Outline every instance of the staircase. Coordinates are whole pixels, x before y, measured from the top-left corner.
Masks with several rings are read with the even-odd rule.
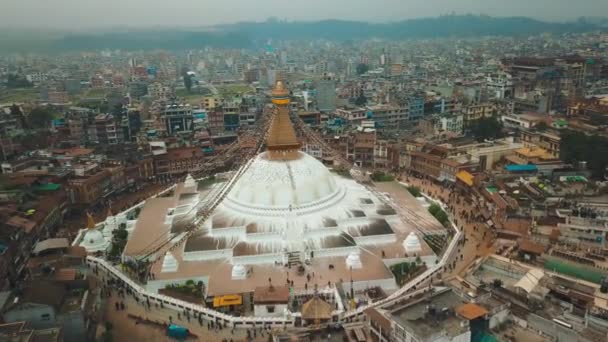
[[[302,264],[299,251],[296,251],[292,252],[288,252],[287,254],[288,260],[288,264],[290,267],[293,266],[298,266]]]

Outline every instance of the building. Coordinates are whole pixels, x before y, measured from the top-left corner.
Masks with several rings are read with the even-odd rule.
[[[111,174],[108,170],[100,168],[96,165],[88,165],[77,168],[76,176],[68,180],[68,196],[70,200],[70,203],[87,207],[95,204],[113,192]],[[79,169],[83,171],[78,171]]]
[[[70,102],[70,98],[68,93],[65,91],[49,91],[48,94],[48,102],[54,104],[65,104]]]
[[[124,135],[123,130],[119,122],[110,114],[98,114],[94,119],[93,123],[88,128],[88,141],[103,145],[112,145],[124,143]],[[76,122],[73,127],[77,129],[78,125]]]
[[[317,82],[316,93],[317,109],[322,112],[332,112],[336,110],[336,102],[337,98],[336,93],[336,83],[334,79],[327,75],[325,75]]]
[[[501,116],[501,120],[505,126],[505,127],[529,129],[535,126],[541,122],[545,119],[537,115],[527,114],[506,114]]]
[[[463,106],[461,112],[463,116],[464,127],[469,127],[476,121],[482,118],[486,118],[490,117],[494,115],[496,111],[496,105],[491,103],[481,103],[479,104]]]
[[[389,310],[372,308],[365,311],[371,327],[370,331],[375,340],[389,342],[408,342],[412,341],[423,342],[460,342],[471,341],[471,332],[470,319],[485,315],[487,311],[476,306],[474,310],[463,306],[470,305],[450,289],[443,289],[434,293],[425,295],[406,304],[400,308]]]
[[[205,164],[205,155],[202,149],[198,147],[183,147],[179,148],[175,148],[167,149],[167,152],[163,154],[154,155],[154,165],[155,175],[163,177],[169,176],[182,175],[188,173],[193,173],[201,170]]]
[[[67,285],[57,282],[48,281],[44,282],[37,282],[26,287],[21,295],[13,297],[18,299],[14,300],[3,309],[2,316],[4,321],[9,323],[26,321],[33,329],[51,329],[61,327],[65,341],[85,341],[89,336],[87,330],[89,317],[88,313],[91,309],[91,303],[94,297],[88,295],[88,291],[77,290],[70,290]]]
[[[531,148],[538,147],[543,149],[549,153],[553,158],[559,158],[560,154],[560,148],[561,140],[560,136],[552,132],[548,131],[521,130],[521,140],[523,143],[524,147]]]
[[[389,130],[396,130],[405,127],[410,119],[409,116],[408,108],[404,107],[388,105],[374,105],[376,106],[367,107],[367,118],[373,119],[378,129]]]
[[[424,134],[432,136],[443,135],[447,134],[458,135],[462,135],[463,133],[464,122],[463,121],[463,115],[441,115],[439,116],[432,116],[427,118],[420,121],[418,126]]]
[[[59,327],[46,329],[33,329],[26,324],[28,322],[22,321],[20,322],[8,323],[0,324],[0,340],[7,341],[32,342],[38,341],[59,342],[64,342],[63,330]]]
[[[20,129],[20,125],[16,116],[5,113],[1,108],[0,111],[0,160],[6,160],[17,152],[18,145],[16,143],[13,139],[14,134]]]
[[[188,134],[192,132],[193,126],[193,119],[192,110],[189,104],[184,105],[173,104],[167,105],[162,115],[162,119],[165,125],[166,133],[169,136],[175,136],[181,134]]]

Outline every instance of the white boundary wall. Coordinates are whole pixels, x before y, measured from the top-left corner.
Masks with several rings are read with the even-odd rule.
[[[120,281],[127,287],[141,300],[149,299],[151,303],[162,303],[166,307],[179,311],[187,310],[191,313],[200,313],[203,318],[228,325],[237,328],[246,328],[266,326],[281,327],[294,326],[299,313],[289,313],[284,317],[235,317],[195,304],[190,303],[149,291],[126,276],[115,266],[98,257],[87,256],[87,265],[92,269],[96,266],[114,279]],[[433,279],[441,274],[456,250],[457,244],[462,238],[462,233],[452,221],[452,228],[456,233],[438,263],[430,266],[427,270],[384,299],[349,311],[335,310],[332,314],[334,322],[347,322],[363,319],[364,311],[373,307],[381,307],[407,300],[415,295],[430,290],[426,285],[432,283]],[[444,203],[432,199],[425,195],[430,200],[439,205],[448,212]]]

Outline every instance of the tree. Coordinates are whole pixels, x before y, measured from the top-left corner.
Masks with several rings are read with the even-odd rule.
[[[186,72],[183,76],[184,85],[188,92],[191,92],[192,84],[193,84],[192,80],[192,76]]]
[[[435,217],[442,225],[447,226],[449,222],[449,218],[447,214],[442,210],[440,206],[436,204],[432,204],[428,209],[429,213]]]
[[[25,116],[19,105],[13,104],[10,108],[10,115],[17,118],[19,121],[22,128],[27,128],[28,126]]]
[[[36,107],[29,113],[28,120],[28,126],[34,128],[45,128],[49,126],[52,119],[54,115],[53,110],[49,107]]]
[[[489,139],[493,139],[498,138],[502,136],[502,123],[495,117],[490,117],[486,118],[482,118],[478,120],[472,125],[471,132],[475,138],[479,141],[483,141]]]
[[[367,64],[363,63],[359,63],[356,68],[356,71],[358,75],[364,74],[365,73],[369,70],[369,66]]]
[[[594,177],[600,179],[604,177],[608,163],[608,138],[598,135],[587,135],[583,133],[569,130],[561,131],[560,150],[560,159],[565,162],[570,163],[574,163],[585,160]]]
[[[549,125],[546,122],[542,121],[538,123],[534,128],[539,131],[547,131],[545,130],[549,129]]]
[[[419,188],[414,186],[408,186],[407,189],[410,193],[412,196],[417,197],[421,197],[421,192]]]
[[[11,88],[29,88],[33,86],[33,84],[27,80],[24,76],[15,74],[9,74],[7,77],[6,87]]]
[[[20,106],[13,104],[10,108],[10,115],[14,116],[18,116],[18,117],[23,115],[23,113],[21,110]]]
[[[355,100],[355,105],[359,106],[363,106],[367,103],[367,99],[364,94],[360,94]]]

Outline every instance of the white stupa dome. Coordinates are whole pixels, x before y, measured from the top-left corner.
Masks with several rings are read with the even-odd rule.
[[[177,261],[171,252],[167,252],[164,257],[162,266],[161,271],[161,273],[165,273],[176,272],[178,267],[178,265]]]
[[[355,252],[351,252],[346,259],[346,264],[348,268],[357,269],[363,268],[362,267],[362,263],[359,254]]]
[[[109,242],[104,237],[102,232],[96,229],[88,229],[86,232],[80,245],[86,249],[86,251],[91,253],[100,251],[104,251],[109,247]]]
[[[417,235],[413,232],[411,232],[404,241],[403,244],[405,250],[408,254],[413,253],[421,252],[422,248],[420,241]]]
[[[327,168],[320,162],[306,153],[298,152],[298,158],[291,160],[270,160],[267,156],[267,151],[258,155],[247,170],[241,177],[227,197],[228,202],[234,205],[257,209],[290,209],[295,210],[299,208],[313,206],[329,202],[339,194],[340,190],[333,176]]]
[[[247,269],[241,264],[236,264],[232,266],[231,278],[234,280],[241,280],[246,279],[247,275]]]

